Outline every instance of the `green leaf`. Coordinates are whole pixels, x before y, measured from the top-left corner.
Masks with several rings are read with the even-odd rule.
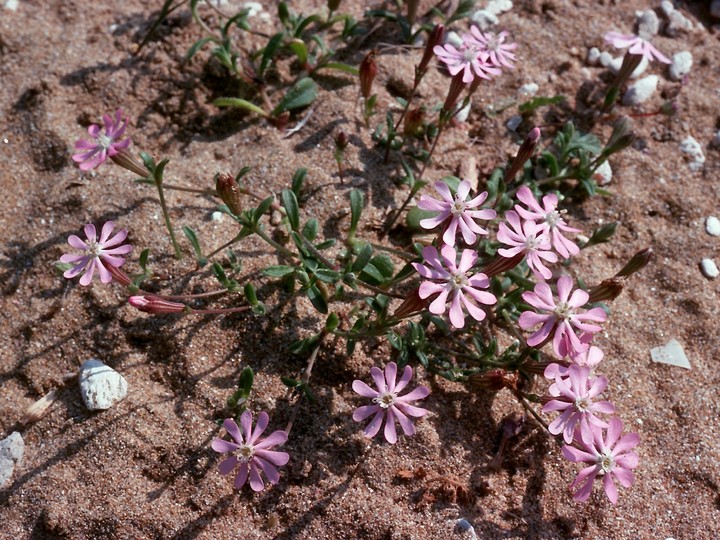
[[[340,320],[338,315],[335,313],[330,313],[326,319],[325,328],[326,332],[333,332],[339,325]]]
[[[302,230],[302,236],[311,242],[317,237],[319,226],[317,218],[310,218],[305,224]]]
[[[408,211],[406,215],[406,223],[409,228],[414,231],[426,230],[420,225],[420,221],[426,219],[434,217],[438,215],[438,212],[435,211],[423,210],[415,206]]]
[[[247,398],[250,394],[251,390],[254,380],[254,374],[252,368],[248,366],[243,369],[239,378],[238,387],[241,391],[241,396]]]
[[[268,197],[260,203],[254,212],[253,216],[253,220],[254,220],[256,224],[267,211],[273,203],[273,197]]]
[[[307,176],[307,169],[303,167],[296,170],[293,176],[291,183],[291,189],[297,198],[300,199],[303,186]]]
[[[309,287],[307,291],[307,295],[310,300],[312,304],[320,313],[324,314],[328,314],[328,305],[326,300],[324,296],[318,287],[314,284]]]
[[[343,63],[339,62],[328,62],[319,67],[318,69],[332,69],[342,71],[355,76],[359,76],[359,68]]]
[[[187,226],[183,226],[182,229],[188,240],[191,244],[195,253],[197,261],[200,266],[203,266],[208,263],[206,258],[202,256],[202,252],[197,234],[191,227]]]
[[[271,277],[283,277],[294,273],[296,269],[294,267],[285,265],[276,265],[265,268],[262,272],[265,275]]]
[[[583,249],[588,247],[602,243],[608,242],[615,233],[619,222],[611,222],[600,227],[594,230],[594,231],[587,243],[582,246]]]
[[[364,268],[362,272],[360,277],[365,281],[372,284],[381,284],[384,280],[384,276],[372,263],[368,263]]]
[[[541,96],[533,98],[533,99],[523,103],[519,107],[519,112],[524,115],[528,114],[540,107],[550,105],[554,105],[566,100],[566,96],[559,95],[557,96],[549,97]]]
[[[251,282],[247,282],[243,288],[244,294],[250,305],[255,306],[259,304],[256,294],[255,289]]]
[[[362,271],[366,267],[370,260],[372,256],[373,251],[372,247],[368,242],[362,249],[353,263],[352,268],[352,272],[358,273]]]
[[[239,98],[217,98],[211,103],[218,107],[230,107],[241,108],[255,113],[265,117],[269,116],[264,110],[250,102]]]
[[[143,271],[143,273],[147,273],[147,268],[149,253],[149,249],[147,248],[141,252],[139,259],[139,265]]]
[[[332,238],[327,240],[326,240],[316,245],[315,246],[316,249],[320,251],[327,249],[335,245],[336,241],[336,239]]]
[[[185,62],[190,61],[195,54],[205,45],[210,42],[219,43],[218,39],[212,36],[206,37],[199,40],[194,43],[188,50],[185,57]]]
[[[332,270],[321,268],[319,268],[314,271],[315,276],[321,281],[328,283],[332,283],[338,281],[341,275],[337,272]]]
[[[349,238],[351,239],[355,237],[356,232],[363,209],[364,205],[364,197],[362,192],[356,189],[352,189],[349,193],[351,210],[351,220],[349,232]]]
[[[301,64],[306,65],[308,58],[308,52],[307,47],[302,40],[297,38],[293,38],[288,45],[291,50]]]
[[[261,62],[257,73],[258,77],[262,78],[267,67],[277,51],[285,36],[284,33],[280,32],[272,36],[263,50]]]
[[[272,116],[277,116],[287,111],[304,107],[309,105],[317,98],[317,87],[315,82],[311,79],[307,77],[298,81],[283,97],[278,105],[272,112]]]
[[[284,208],[285,208],[287,217],[292,230],[297,231],[299,227],[299,207],[297,199],[294,193],[290,190],[284,189],[281,193],[281,200]]]

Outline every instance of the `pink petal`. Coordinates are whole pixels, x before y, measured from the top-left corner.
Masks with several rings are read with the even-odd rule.
[[[260,449],[258,450],[256,446],[256,451],[255,456],[263,459],[277,467],[283,466],[287,464],[289,460],[289,454],[285,452],[273,451]]]
[[[230,435],[239,445],[244,444],[244,440],[238,427],[236,423],[231,417],[223,421],[223,426]]]
[[[352,384],[352,388],[355,392],[364,397],[373,399],[379,395],[378,391],[374,390],[365,383],[359,380],[355,380]]]
[[[262,470],[268,480],[271,484],[277,484],[279,480],[280,476],[277,468],[268,462],[256,455],[254,459],[256,463]],[[252,482],[251,485],[252,488]]]
[[[257,465],[256,460],[254,460],[249,463],[250,475],[250,485],[252,490],[256,492],[263,491],[265,487],[259,472]]]
[[[221,475],[225,476],[231,473],[235,468],[239,460],[234,456],[232,456],[225,459],[218,465],[218,469]]]
[[[387,415],[385,424],[384,435],[386,440],[391,444],[395,444],[397,440],[397,436],[395,422],[395,409],[391,407],[392,408],[387,409]]]
[[[213,440],[211,444],[211,448],[217,452],[222,453],[229,453],[234,451],[238,449],[239,445],[219,438]]]
[[[288,433],[283,430],[277,430],[270,434],[269,436],[258,442],[253,446],[256,451],[268,451],[270,448],[281,445],[287,442],[288,437]]]
[[[354,421],[360,422],[364,420],[373,414],[384,411],[379,405],[375,404],[373,405],[367,405],[357,408],[354,412],[352,417]]]
[[[402,376],[400,380],[391,391],[396,394],[402,391],[407,385],[411,381],[413,373],[412,367],[408,365],[404,368]]]
[[[385,379],[387,386],[387,392],[394,393],[395,389],[397,373],[397,365],[395,362],[391,362],[386,365],[385,370]]]
[[[364,433],[367,438],[371,438],[375,436],[379,431],[383,420],[385,416],[385,409],[383,409],[378,406],[378,412],[369,424],[364,428]]]
[[[380,393],[387,391],[387,386],[385,377],[382,371],[378,367],[373,366],[370,371],[371,376],[373,379],[377,388]]]
[[[241,462],[237,476],[236,476],[234,485],[236,489],[241,489],[247,480],[249,470],[247,462]]]

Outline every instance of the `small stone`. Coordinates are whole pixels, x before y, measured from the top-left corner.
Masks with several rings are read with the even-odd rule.
[[[528,83],[522,85],[518,90],[519,94],[524,97],[531,97],[535,95],[539,90],[539,86],[535,83]]]
[[[604,51],[600,54],[599,58],[599,62],[603,67],[607,67],[612,63],[613,59],[612,55],[608,52]]]
[[[717,278],[720,273],[716,264],[712,259],[703,259],[700,264],[701,271],[707,278],[712,279]]]
[[[660,22],[656,13],[652,10],[647,10],[642,12],[637,16],[636,21],[638,28],[638,35],[644,39],[652,38],[654,36],[658,34]]]
[[[718,130],[713,137],[711,141],[711,146],[716,147],[720,147],[720,130]]]
[[[597,65],[599,63],[601,54],[597,47],[591,47],[588,51],[586,62],[588,65],[593,66]]]
[[[455,120],[461,123],[466,121],[469,116],[471,109],[471,102],[468,102],[468,104],[457,112],[454,117]]]
[[[477,10],[471,17],[471,21],[477,25],[481,30],[486,30],[493,26],[498,24],[499,20],[495,14],[487,10]]]
[[[610,165],[608,161],[604,161],[594,172],[591,179],[594,179],[598,185],[602,186],[606,185],[610,183],[612,179],[612,170]]]
[[[464,42],[460,35],[453,31],[447,33],[445,42],[452,45],[457,48],[461,47]]]
[[[676,81],[680,81],[690,72],[693,62],[692,54],[688,51],[680,51],[682,52],[675,53],[672,58],[672,62],[669,69],[670,78]]]
[[[622,101],[624,105],[634,106],[644,102],[651,98],[657,88],[659,77],[655,75],[649,75],[639,80],[627,89]]]
[[[507,120],[506,125],[507,129],[512,132],[515,132],[519,126],[522,122],[522,116],[518,115],[514,115]]]
[[[213,211],[211,215],[211,220],[214,222],[221,222],[224,218],[224,213],[219,211]]]
[[[681,142],[680,148],[681,152],[687,156],[690,159],[689,166],[692,171],[697,171],[703,168],[705,161],[705,157],[701,146],[697,140],[690,136],[689,136]]]
[[[485,9],[488,12],[494,15],[499,15],[507,11],[511,10],[513,6],[513,2],[510,0],[489,0],[489,1]]]
[[[706,220],[705,225],[706,232],[712,236],[720,236],[720,221],[717,217],[713,216],[709,216]]]
[[[82,364],[79,378],[81,395],[86,406],[89,410],[105,410],[126,397],[128,389],[127,380],[119,373],[99,360],[91,358]]]
[[[685,17],[680,11],[674,10],[669,16],[669,22],[664,32],[671,37],[675,37],[682,32],[687,32],[693,30],[693,23]]]
[[[710,6],[710,13],[712,17],[720,19],[720,0],[713,0]]]
[[[671,13],[675,10],[674,6],[671,0],[662,0],[659,7],[663,14],[667,17],[669,17]]]
[[[676,339],[672,339],[664,346],[651,349],[651,358],[653,362],[691,369],[690,364],[680,343]]]
[[[14,432],[0,442],[0,489],[6,488],[10,483],[15,467],[21,463],[24,453],[24,442],[20,432]]]

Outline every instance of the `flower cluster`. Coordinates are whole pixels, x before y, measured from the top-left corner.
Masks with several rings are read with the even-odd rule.
[[[451,44],[437,45],[433,51],[446,66],[452,77],[462,73],[462,83],[469,84],[478,79],[488,80],[493,76],[501,75],[502,68],[512,68],[515,57],[513,52],[517,47],[517,43],[505,43],[508,32],[501,32],[497,35],[490,32],[482,32],[473,26],[471,32],[462,34],[462,42],[458,48]]]

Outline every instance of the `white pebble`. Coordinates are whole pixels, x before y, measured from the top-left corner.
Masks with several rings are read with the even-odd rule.
[[[689,74],[693,63],[693,59],[692,54],[688,51],[680,51],[682,52],[675,53],[672,58],[672,63],[669,69],[670,78],[676,81],[680,81],[684,77]]]
[[[457,48],[461,47],[464,42],[460,35],[453,31],[449,31],[446,36],[445,42],[452,45]]]
[[[639,80],[629,87],[623,97],[622,104],[633,106],[644,102],[651,98],[657,88],[659,77],[655,75],[649,75]]]
[[[263,12],[263,5],[258,2],[246,2],[243,6],[243,8],[248,10],[248,17],[253,17]]]
[[[522,122],[522,116],[518,115],[514,115],[507,120],[506,125],[507,129],[512,132],[515,132],[518,127]]]
[[[594,172],[591,179],[594,179],[598,185],[602,186],[606,185],[610,183],[612,179],[612,170],[610,165],[608,161],[604,161]]]
[[[720,221],[717,217],[713,216],[709,216],[706,220],[705,225],[706,232],[712,236],[720,236]]]
[[[653,362],[667,364],[669,365],[691,369],[691,366],[681,344],[676,339],[672,339],[664,346],[658,347],[651,349],[651,358]]]
[[[19,0],[5,0],[5,8],[9,10],[10,11],[16,11],[19,5]]]
[[[653,10],[647,10],[639,13],[636,19],[638,27],[638,35],[644,39],[648,39],[658,34],[659,30],[659,19]]]
[[[471,102],[468,102],[468,104],[457,112],[454,117],[454,119],[461,123],[466,121],[469,116],[469,114],[471,110]]]
[[[535,95],[539,90],[539,86],[535,83],[530,83],[524,84],[518,89],[518,93],[522,96],[527,97],[531,97]]]
[[[495,14],[487,10],[477,10],[471,17],[471,21],[477,25],[481,30],[486,30],[495,25],[498,24],[499,20]]]
[[[720,271],[717,266],[715,262],[711,259],[703,259],[700,264],[702,273],[708,278],[714,279],[720,275]]]
[[[668,16],[669,22],[664,32],[671,37],[676,37],[679,33],[693,30],[693,23],[685,17],[680,11],[675,10]]]
[[[671,0],[662,0],[660,3],[660,9],[663,13],[665,16],[669,16],[675,9],[673,4]]]
[[[697,171],[703,168],[705,161],[705,157],[701,146],[695,138],[689,136],[681,142],[680,147],[681,152],[690,158],[689,166],[692,171]]]
[[[211,215],[211,220],[215,222],[220,222],[222,221],[224,217],[224,213],[220,211],[213,211]]]
[[[631,73],[630,78],[635,79],[644,73],[649,65],[649,61],[647,57],[643,56],[640,62],[634,71]],[[608,66],[612,73],[617,74],[620,70],[624,57],[619,57],[613,59]]]
[[[510,0],[490,0],[486,6],[485,10],[495,15],[499,15],[507,11],[511,10],[513,6],[513,2]]]
[[[612,55],[608,52],[604,51],[600,54],[599,59],[599,63],[604,67],[608,67],[611,63],[613,59]]]
[[[10,483],[15,467],[21,463],[24,453],[24,442],[20,432],[12,432],[8,437],[0,441],[0,489],[6,488]]]
[[[119,373],[99,360],[91,358],[82,364],[79,378],[81,394],[86,407],[90,410],[103,410],[108,409],[127,395],[128,387],[127,380]]]
[[[601,54],[597,47],[591,47],[588,51],[586,62],[588,65],[593,66],[597,65],[599,63]]]

